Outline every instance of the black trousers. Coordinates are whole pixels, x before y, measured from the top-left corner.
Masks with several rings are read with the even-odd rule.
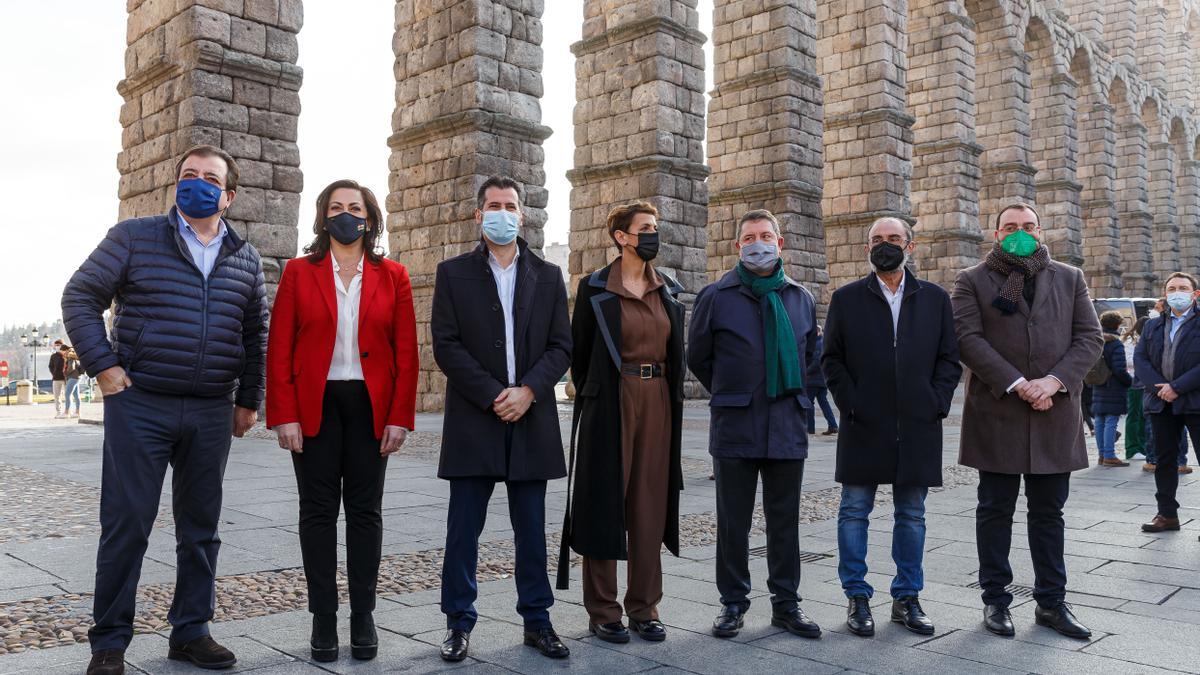
[[[1066,593],[1066,571],[1064,559],[1064,525],[1062,511],[1069,494],[1069,473],[1053,474],[1024,474],[1025,490],[1028,509],[1028,538],[1035,577],[1034,598],[1041,606],[1052,607],[1063,601]],[[1022,478],[1021,474],[1005,474],[980,471],[976,529],[978,556],[980,565],[979,578],[984,604],[1009,606],[1014,598],[1006,587],[1014,580],[1009,561],[1013,519]]]
[[[804,460],[782,460],[727,458],[714,458],[714,467],[717,495],[717,531],[716,580],[722,604],[737,607],[744,612],[750,605],[748,594],[752,587],[749,569],[749,535],[752,524],[758,480],[761,474],[767,534],[768,585],[774,611],[782,613],[794,609],[800,601],[798,591],[801,572],[799,553],[798,519]]]
[[[1153,430],[1157,461],[1155,470],[1156,496],[1158,507],[1158,514],[1166,518],[1177,518],[1179,505],[1176,499],[1179,477],[1178,471],[1180,436],[1185,428],[1191,436],[1193,447],[1197,448],[1200,457],[1200,414],[1177,415],[1168,412],[1149,415]]]
[[[380,455],[380,440],[375,437],[371,404],[365,383],[361,381],[328,381],[325,388],[321,426],[316,436],[303,438],[303,453],[292,453],[300,500],[299,534],[309,597],[309,611],[316,614],[337,613],[339,601],[336,581],[337,565],[337,524],[340,505],[345,506],[348,580],[351,612],[369,613],[375,609],[377,579],[381,556],[382,526],[381,506],[387,458]]]

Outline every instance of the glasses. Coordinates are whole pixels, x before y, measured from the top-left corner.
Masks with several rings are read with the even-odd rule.
[[[870,237],[869,242],[872,247],[879,245],[886,241],[887,242],[899,246],[907,245],[908,241],[903,235],[891,235],[884,237],[878,235]]]
[[[1032,233],[1037,229],[1038,225],[1034,223],[1026,223],[1022,224],[1012,223],[1008,223],[1000,228],[1000,231],[1006,234],[1010,234],[1015,233],[1018,229],[1022,229],[1028,233]]]

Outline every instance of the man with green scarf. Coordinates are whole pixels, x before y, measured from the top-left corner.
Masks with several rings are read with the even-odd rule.
[[[717,536],[716,579],[723,609],[713,623],[712,634],[726,638],[738,635],[750,604],[749,538],[759,477],[763,485],[763,506],[767,522],[768,587],[771,592],[772,624],[802,637],[819,638],[821,630],[799,607],[800,569],[798,523],[800,492],[807,449],[807,411],[810,406],[803,379],[817,340],[816,304],[810,292],[785,275],[781,255],[784,244],[777,218],[766,210],[753,210],[739,218],[735,246],[741,262],[698,294],[689,328],[688,366],[711,395],[710,453],[713,457],[717,494]]]

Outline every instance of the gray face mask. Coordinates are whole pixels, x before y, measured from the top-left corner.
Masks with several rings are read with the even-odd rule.
[[[773,271],[780,257],[778,245],[759,241],[745,245],[740,248],[740,259],[742,263],[749,271],[760,274]]]

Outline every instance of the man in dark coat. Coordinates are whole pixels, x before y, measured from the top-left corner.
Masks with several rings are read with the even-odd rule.
[[[64,369],[65,365],[64,350],[65,346],[61,339],[56,339],[53,344],[48,364],[52,383],[52,394],[55,404],[56,418],[63,417],[62,411],[63,397],[66,379]]]
[[[104,434],[100,543],[97,555],[95,625],[88,633],[93,653],[89,675],[115,675],[123,672],[123,653],[132,639],[137,583],[168,466],[172,468],[172,497],[178,560],[168,657],[208,668],[226,668],[237,662],[233,654],[210,638],[208,623],[213,618],[223,476],[232,436],[241,436],[254,424],[264,392],[268,309],[261,261],[256,250],[227,225],[222,215],[236,196],[239,169],[231,156],[213,145],[190,148],[176,164],[175,206],[165,215],[127,220],[116,225],[68,282],[61,301],[65,325],[78,357],[103,392]],[[110,342],[103,315],[115,301],[113,338]]]
[[[984,262],[959,272],[951,297],[962,364],[969,369],[963,415],[959,463],[980,470],[976,533],[985,627],[995,634],[1010,636],[1015,632],[1008,607],[1013,599],[1007,588],[1013,578],[1009,560],[1013,517],[1023,478],[1028,506],[1029,541],[1035,579],[1035,620],[1070,637],[1084,639],[1091,635],[1066,604],[1065,531],[1062,510],[1069,495],[1070,472],[1089,466],[1079,399],[1084,376],[1102,353],[1101,329],[1081,270],[1052,260],[1040,239],[1042,232],[1036,212],[1026,204],[1010,204],[996,217],[995,244]]]
[[[1200,448],[1200,324],[1196,302],[1200,294],[1195,277],[1187,273],[1177,272],[1166,279],[1165,288],[1168,308],[1159,316],[1149,321],[1135,350],[1134,361],[1137,377],[1145,386],[1143,407],[1153,428],[1157,454],[1155,473],[1157,513],[1150,522],[1142,525],[1142,531],[1154,533],[1181,529],[1176,496],[1179,474],[1176,441],[1185,430],[1191,435],[1194,447]]]
[[[843,484],[838,521],[839,576],[849,604],[847,624],[852,633],[866,637],[875,634],[869,601],[874,591],[866,579],[867,532],[878,484],[893,484],[894,515],[892,553],[897,571],[891,585],[891,619],[920,634],[933,634],[934,627],[917,600],[923,585],[922,561],[925,536],[925,499],[929,488],[942,485],[942,421],[948,414],[961,372],[949,295],[939,286],[919,280],[905,265],[915,248],[912,227],[898,218],[877,219],[868,232],[866,249],[872,274],[837,290],[832,297],[827,320],[822,366],[842,416],[834,479]]]
[[[799,607],[800,564],[798,525],[800,493],[807,450],[806,415],[810,405],[802,380],[815,345],[817,325],[812,293],[784,274],[780,253],[784,243],[776,217],[766,210],[754,210],[741,217],[735,246],[742,262],[698,295],[689,327],[688,366],[711,395],[710,452],[714,459],[717,499],[717,530],[716,580],[723,609],[713,623],[712,633],[719,637],[736,637],[750,604],[749,537],[759,476],[763,485],[763,506],[767,523],[768,586],[772,594],[772,624],[804,637],[818,638],[821,630]]]
[[[547,481],[566,476],[554,388],[569,366],[572,346],[565,287],[560,268],[532,254],[517,234],[522,218],[519,185],[508,177],[491,177],[479,189],[476,219],[482,226],[482,240],[475,249],[437,265],[431,324],[434,358],[447,379],[439,476],[451,483],[440,605],[447,618],[448,633],[440,654],[448,661],[460,661],[467,656],[469,636],[478,617],[475,609],[478,538],[483,529],[490,498],[497,482],[506,484],[516,552],[515,571],[519,599],[517,609],[524,621],[526,643],[552,658],[564,658],[570,653],[553,630],[548,611],[554,600],[548,577],[545,538],[545,498]]]

